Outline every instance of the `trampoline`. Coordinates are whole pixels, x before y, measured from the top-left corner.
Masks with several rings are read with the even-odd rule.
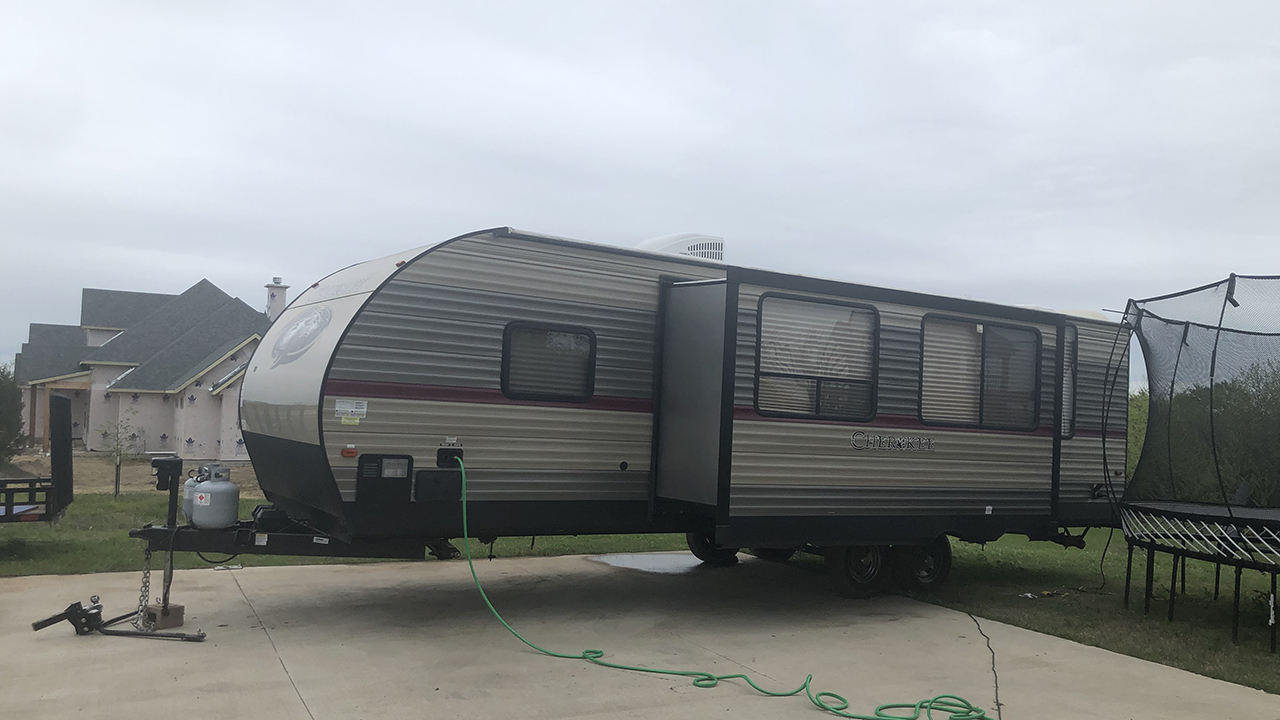
[[[1169,616],[1172,620],[1180,569],[1185,592],[1185,567],[1188,557],[1216,564],[1214,599],[1218,597],[1222,565],[1236,568],[1233,637],[1238,642],[1240,573],[1247,568],[1270,574],[1270,646],[1276,652],[1276,577],[1280,570],[1280,276],[1231,276],[1221,281],[1178,293],[1128,302],[1123,327],[1136,335],[1146,360],[1149,397],[1149,419],[1139,462],[1119,501],[1121,525],[1130,549],[1124,604],[1128,605],[1134,548],[1147,550],[1144,608],[1149,612],[1153,580],[1154,552],[1169,553],[1175,557],[1170,583]]]

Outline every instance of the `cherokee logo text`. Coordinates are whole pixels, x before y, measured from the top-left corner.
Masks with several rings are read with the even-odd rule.
[[[931,451],[935,451],[935,443],[933,438],[927,437],[871,434],[863,431],[857,431],[852,434],[851,444],[854,449],[861,450]]]

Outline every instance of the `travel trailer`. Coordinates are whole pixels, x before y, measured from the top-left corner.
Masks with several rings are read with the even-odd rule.
[[[717,260],[719,243],[696,242],[717,251],[686,254],[632,250],[497,227],[342,269],[308,287],[275,321],[247,365],[241,399],[240,426],[262,490],[277,509],[335,547],[436,545],[462,535],[460,458],[465,463],[471,534],[480,537],[686,531],[694,554],[709,562],[731,563],[741,547],[781,560],[797,549],[824,552],[837,587],[851,596],[874,593],[889,574],[922,589],[942,583],[951,562],[947,536],[986,542],[1008,533],[1075,544],[1063,528],[1114,524],[1107,488],[1123,486],[1126,398],[1107,399],[1108,378],[1127,377],[1127,334],[1105,318],[994,304],[732,266]],[[1113,436],[1104,444],[1104,413]]]

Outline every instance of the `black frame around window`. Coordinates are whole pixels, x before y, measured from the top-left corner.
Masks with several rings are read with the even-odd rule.
[[[503,330],[503,347],[501,369],[501,390],[506,397],[517,400],[535,400],[559,402],[585,403],[593,398],[597,355],[597,339],[595,333],[588,327],[556,324],[522,320],[508,323]],[[584,335],[589,339],[589,352],[585,392],[581,394],[565,394],[554,392],[539,392],[511,388],[510,373],[512,358],[512,335],[519,330],[527,330]]]
[[[1076,423],[1078,390],[1079,346],[1079,329],[1075,324],[1067,323],[1064,328],[1071,331],[1069,342],[1064,340],[1064,378],[1067,370],[1066,366],[1069,360],[1071,377],[1070,398],[1064,390],[1062,398],[1062,412],[1061,421],[1058,429],[1061,439],[1070,439],[1074,437]]]
[[[917,408],[917,417],[923,425],[944,427],[963,427],[1026,432],[1036,431],[1040,424],[1042,389],[1043,334],[1036,326],[1000,322],[977,318],[935,313],[927,313],[921,317],[920,332],[919,374]],[[982,325],[984,329],[980,350],[978,382],[978,423],[973,423],[931,420],[925,419],[923,410],[925,351],[925,323],[931,319]],[[1035,338],[1034,376],[1032,382],[1033,403],[1030,426],[1003,425],[984,422],[986,380],[987,338],[985,331],[989,326],[1024,332],[1032,332]]]
[[[754,394],[753,400],[757,414],[766,417],[795,418],[842,421],[866,422],[875,418],[878,411],[878,382],[880,338],[880,317],[878,309],[872,305],[826,298],[775,292],[765,292],[758,298],[756,310],[756,340]],[[852,378],[784,373],[761,370],[762,332],[764,305],[768,299],[776,299],[850,308],[869,313],[872,320],[871,345],[871,374],[868,380]],[[762,409],[760,405],[760,380],[762,376],[811,380],[815,381],[814,413],[804,413]],[[869,413],[865,415],[852,415],[823,413],[821,395],[823,381],[835,383],[848,383],[868,386],[870,394]]]

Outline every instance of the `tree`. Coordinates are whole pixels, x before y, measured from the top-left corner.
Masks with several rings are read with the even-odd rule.
[[[122,460],[136,457],[136,434],[130,418],[138,412],[132,408],[126,408],[116,422],[104,424],[97,429],[101,434],[104,449],[114,463],[114,496],[118,497],[120,492],[121,474],[121,468]]]
[[[0,464],[6,462],[16,455],[26,441],[26,437],[22,432],[23,423],[22,416],[22,398],[11,365],[0,365]]]
[[[1212,384],[1180,385],[1171,396],[1165,393],[1130,397],[1131,464],[1134,445],[1141,447],[1140,471],[1134,475],[1131,496],[1137,499],[1152,499],[1204,503],[1280,507],[1280,360],[1262,360],[1232,373]],[[1146,441],[1133,442],[1138,424],[1145,425]],[[1148,399],[1150,414],[1137,415]]]
[[[1145,440],[1148,421],[1148,413],[1150,400],[1147,388],[1143,388],[1129,395],[1128,408],[1128,441],[1127,478],[1133,478]]]

